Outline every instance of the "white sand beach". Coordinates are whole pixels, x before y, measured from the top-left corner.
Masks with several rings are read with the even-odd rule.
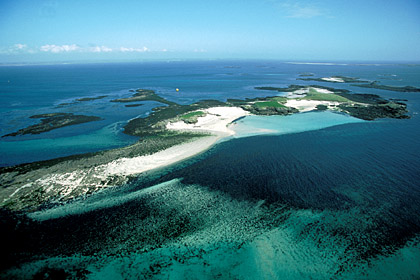
[[[320,88],[314,87],[310,87],[315,90],[319,93],[332,94],[333,94],[333,92],[327,89]]]
[[[166,125],[168,130],[203,132],[211,134],[211,136],[200,138],[196,140],[178,145],[156,153],[151,155],[141,156],[133,158],[123,158],[119,159],[100,167],[106,176],[120,175],[131,175],[140,173],[157,168],[167,166],[190,157],[207,150],[219,140],[225,137],[233,135],[235,132],[228,127],[231,122],[239,118],[250,114],[239,107],[214,107],[203,110],[207,115],[198,118],[197,123],[193,124],[188,124],[182,121],[170,122]]]
[[[293,99],[290,99],[286,102],[285,106],[292,107],[297,109],[301,112],[306,112],[310,111],[315,110],[317,105],[324,105],[329,107],[331,106],[335,106],[341,104],[338,102],[325,101],[309,100],[300,99],[302,100]]]
[[[332,82],[344,83],[344,80],[342,78],[332,77],[323,77],[325,78],[320,78],[325,81]]]

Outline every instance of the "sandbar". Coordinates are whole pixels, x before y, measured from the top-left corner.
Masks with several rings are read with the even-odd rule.
[[[235,132],[228,127],[230,123],[239,118],[250,114],[249,112],[237,107],[213,107],[204,110],[205,116],[199,117],[196,124],[188,124],[182,121],[168,122],[166,128],[170,130],[208,133],[209,136],[197,139],[193,141],[174,146],[162,151],[149,155],[130,158],[120,158],[105,165],[103,171],[105,176],[123,175],[124,176],[137,174],[157,168],[163,167],[191,157],[205,151],[211,147],[221,139],[235,134]]]

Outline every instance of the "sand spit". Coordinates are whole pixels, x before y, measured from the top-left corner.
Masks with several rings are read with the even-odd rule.
[[[128,180],[129,176],[138,174],[158,168],[161,168],[192,157],[207,150],[224,137],[232,136],[235,132],[227,126],[236,119],[249,114],[241,108],[233,107],[216,107],[203,110],[207,115],[199,117],[196,124],[187,124],[182,121],[170,123],[166,126],[170,130],[209,133],[209,136],[193,138],[189,141],[173,146],[152,154],[133,157],[121,156],[109,160],[103,159],[98,162],[94,160],[70,161],[39,171],[30,172],[19,177],[17,184],[13,187],[5,188],[0,193],[0,205],[8,205],[12,208],[17,209],[31,205],[39,205],[39,202],[52,200],[63,201],[100,190],[109,186],[121,185]],[[34,199],[34,192],[38,198]],[[79,168],[71,168],[76,165]]]
[[[151,155],[143,156],[132,158],[122,158],[107,164],[103,170],[104,176],[125,175],[129,175],[138,174],[150,170],[170,165],[179,161],[189,158],[206,150],[212,146],[219,140],[225,137],[233,135],[235,132],[228,127],[229,124],[238,118],[248,115],[249,113],[238,107],[214,107],[203,110],[207,115],[197,118],[197,123],[193,124],[188,124],[183,121],[168,122],[166,128],[170,130],[200,132],[212,134],[211,135],[194,141],[171,147],[167,149]]]
[[[221,137],[211,135],[213,136],[204,137],[194,141],[171,147],[165,150],[155,153],[151,155],[135,157],[136,158],[122,158],[111,162],[103,166],[97,167],[97,170],[102,173],[105,177],[114,176],[125,176],[139,174],[153,169],[167,166],[177,162],[191,157],[208,149],[216,143]]]

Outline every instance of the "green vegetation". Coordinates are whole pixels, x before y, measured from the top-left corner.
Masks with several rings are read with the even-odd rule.
[[[316,106],[316,109],[320,111],[324,111],[328,109],[328,106],[320,104]]]
[[[282,104],[285,104],[287,102],[288,98],[283,96],[275,96],[277,97],[268,98],[271,100],[276,101]]]
[[[338,107],[345,112],[352,116],[360,119],[369,120],[374,120],[378,118],[389,118],[406,119],[410,118],[407,114],[406,104],[400,103],[389,102],[385,104],[379,104],[365,105],[357,104],[350,106],[343,104],[339,105]]]
[[[281,108],[285,108],[287,107],[283,105],[276,101],[265,101],[263,102],[256,102],[255,105],[256,107],[263,108],[268,107]]]
[[[342,92],[344,93],[337,93],[337,95],[339,95],[352,101],[355,102],[367,104],[384,104],[388,102],[388,101],[384,99],[377,95],[371,94],[354,94],[346,93]]]
[[[191,112],[186,114],[182,116],[181,115],[181,119],[185,120],[188,119],[195,117],[205,116],[205,113],[202,111],[198,111],[194,112]]]
[[[197,123],[199,117],[205,116],[206,114],[205,112],[201,111],[194,111],[196,112],[191,112],[181,116],[180,118],[186,123],[193,124],[193,123]]]
[[[342,102],[349,102],[350,100],[346,98],[336,94],[331,93],[321,93],[310,87],[309,92],[306,97],[305,97],[302,99],[313,100],[323,101]]]

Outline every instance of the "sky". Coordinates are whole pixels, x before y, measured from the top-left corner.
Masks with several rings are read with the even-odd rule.
[[[122,1],[90,0],[0,0],[0,63],[62,62],[71,61],[128,61],[174,59],[272,59],[290,61],[420,61],[420,0],[210,0],[206,1],[196,0],[126,0]]]

